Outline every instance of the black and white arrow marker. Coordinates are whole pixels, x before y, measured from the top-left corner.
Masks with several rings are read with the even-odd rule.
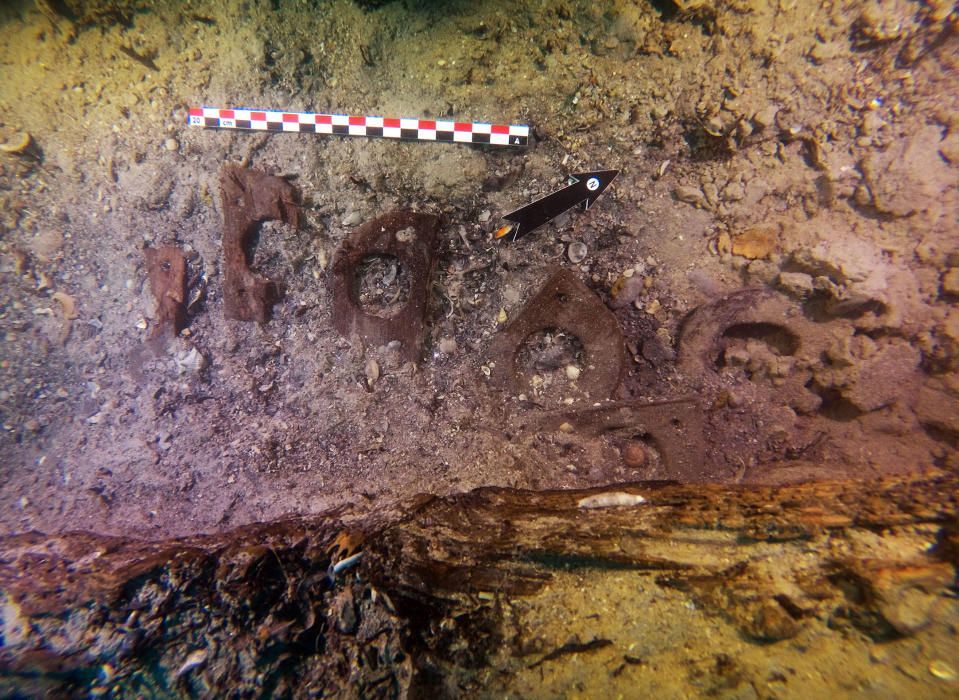
[[[513,223],[505,225],[496,231],[495,239],[509,237],[514,241],[538,228],[578,204],[585,211],[598,199],[619,173],[618,170],[596,171],[569,175],[569,185],[508,214],[502,218]]]

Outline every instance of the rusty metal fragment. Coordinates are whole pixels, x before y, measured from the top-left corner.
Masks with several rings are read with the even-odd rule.
[[[628,439],[641,438],[652,443],[661,454],[668,478],[684,482],[709,481],[709,476],[706,472],[702,412],[696,397],[681,397],[667,400],[618,402],[588,409],[556,411],[533,419],[530,427],[542,431],[555,431],[565,424],[571,432],[589,439],[609,434]]]
[[[679,340],[678,366],[690,379],[702,383],[719,374],[717,362],[733,338],[753,337],[764,340],[775,346],[780,354],[790,356],[795,359],[794,370],[777,389],[777,393],[783,396],[787,404],[802,414],[817,410],[822,399],[806,387],[811,377],[810,367],[815,365],[828,344],[830,335],[828,329],[807,319],[800,306],[777,292],[761,288],[749,288],[732,293],[712,303],[698,307],[685,319]]]
[[[144,249],[144,253],[151,290],[158,304],[158,324],[154,332],[155,335],[169,330],[176,334],[184,327],[186,318],[185,302],[186,296],[186,261],[183,252],[175,246],[161,246],[157,248],[148,247]]]
[[[607,399],[613,396],[625,370],[625,344],[616,318],[595,294],[570,271],[560,267],[547,281],[537,294],[529,300],[519,315],[493,340],[490,351],[494,365],[491,377],[495,386],[518,394],[523,391],[526,381],[519,363],[519,354],[524,342],[537,332],[553,329],[562,330],[576,336],[583,345],[585,369],[578,381],[579,387],[592,401]]]
[[[269,279],[251,270],[252,256],[251,245],[258,226],[265,221],[279,220],[298,228],[300,221],[297,189],[284,179],[229,163],[222,168],[220,175],[224,224],[223,239],[224,263],[224,295],[225,315],[234,320],[265,322],[269,319],[271,308],[279,296],[276,285]]]
[[[363,342],[377,345],[396,340],[401,342],[401,354],[409,361],[418,361],[424,341],[424,332],[434,261],[435,241],[442,221],[436,215],[400,210],[395,210],[365,223],[356,229],[346,238],[334,257],[331,268],[330,287],[333,298],[333,325],[347,339],[357,335]],[[378,255],[394,256],[406,268],[410,282],[409,294],[407,302],[386,317],[367,312],[359,305],[357,270],[365,258]]]

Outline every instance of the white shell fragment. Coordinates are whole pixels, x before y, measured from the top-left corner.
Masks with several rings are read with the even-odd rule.
[[[176,672],[175,677],[179,678],[188,673],[193,669],[199,666],[205,662],[207,658],[207,649],[200,649],[192,652],[188,655],[183,663]]]
[[[647,500],[643,496],[624,492],[608,492],[584,497],[578,501],[577,507],[587,509],[617,507],[629,507],[638,505],[643,503]]]

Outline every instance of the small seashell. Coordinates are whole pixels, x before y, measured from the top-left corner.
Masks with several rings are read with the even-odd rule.
[[[935,659],[929,663],[928,669],[933,676],[939,679],[947,681],[954,681],[959,677],[955,668],[945,661],[939,659]]]
[[[497,322],[501,324],[505,324],[508,320],[508,316],[505,308],[500,308],[497,318]]]
[[[26,152],[30,146],[32,140],[30,134],[26,132],[21,132],[16,134],[4,143],[0,144],[0,152],[18,154]]]
[[[577,264],[581,262],[586,258],[588,250],[585,244],[579,241],[574,241],[569,244],[567,251],[567,256],[572,263]]]

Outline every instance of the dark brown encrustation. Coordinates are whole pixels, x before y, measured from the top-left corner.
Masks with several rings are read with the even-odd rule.
[[[229,163],[221,169],[220,176],[224,223],[223,234],[224,272],[224,305],[226,318],[263,323],[269,320],[271,308],[278,297],[277,286],[270,280],[250,269],[252,255],[248,251],[252,237],[261,223],[272,220],[279,220],[299,228],[300,216],[297,189],[284,179]]]

